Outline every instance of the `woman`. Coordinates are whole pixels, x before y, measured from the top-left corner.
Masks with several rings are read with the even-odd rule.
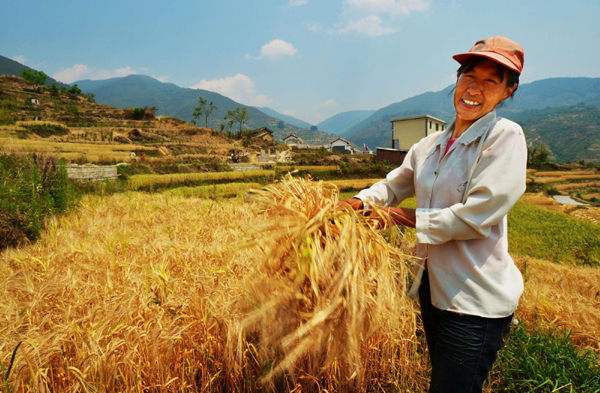
[[[416,266],[414,283],[409,294],[420,297],[421,312],[432,366],[431,392],[480,392],[498,352],[508,337],[512,318],[523,290],[522,276],[508,253],[506,215],[525,190],[527,149],[522,129],[516,123],[496,116],[494,108],[516,92],[525,57],[520,45],[504,37],[493,37],[477,42],[469,52],[453,56],[460,64],[454,94],[455,120],[446,130],[426,137],[410,149],[402,165],[388,174],[385,178],[346,202],[354,209],[368,209],[370,203],[383,206],[395,206],[414,193],[417,199],[417,209],[387,208],[395,224],[417,228],[417,254],[424,262]]]

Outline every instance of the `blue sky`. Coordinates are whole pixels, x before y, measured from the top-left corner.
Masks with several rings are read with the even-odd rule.
[[[51,1],[3,0],[0,18],[0,53],[67,83],[83,79],[103,79],[135,73],[143,74],[184,87],[193,87],[216,91],[246,105],[266,106],[315,124],[339,112],[361,109],[377,109],[427,91],[438,91],[454,82],[457,65],[451,55],[466,51],[479,39],[501,34],[520,43],[525,48],[525,66],[521,83],[552,77],[600,77],[600,0],[549,1],[373,0],[234,0],[120,1],[58,0]]]

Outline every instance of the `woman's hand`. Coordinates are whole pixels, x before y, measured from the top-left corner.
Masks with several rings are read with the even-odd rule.
[[[384,211],[388,213],[392,221],[393,225],[401,225],[407,227],[416,228],[416,212],[414,209],[400,208],[380,208],[379,211]],[[375,212],[375,210],[371,210],[369,215],[377,215],[376,219],[379,221],[380,226],[384,226],[387,222],[385,218]]]
[[[384,211],[388,213],[393,222],[393,225],[401,225],[407,227],[415,228],[416,224],[416,212],[414,209],[400,208],[381,208],[377,211]],[[364,206],[363,201],[358,198],[354,198],[347,200],[338,202],[337,206],[344,209],[361,210]],[[366,212],[366,214],[375,218],[379,221],[380,226],[384,226],[387,222],[381,215],[376,216],[375,210],[370,210]]]
[[[343,201],[339,201],[337,205],[337,207],[345,209],[358,210],[362,209],[364,205],[362,200],[358,198],[351,198],[351,199]]]

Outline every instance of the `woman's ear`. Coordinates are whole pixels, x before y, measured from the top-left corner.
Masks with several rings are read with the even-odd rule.
[[[518,84],[515,84],[515,85],[511,87],[507,87],[504,93],[502,100],[503,101],[510,97],[518,87]]]

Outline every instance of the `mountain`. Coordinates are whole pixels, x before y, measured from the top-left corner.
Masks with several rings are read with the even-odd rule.
[[[274,110],[267,107],[257,107],[255,108],[270,116],[283,121],[287,123],[301,128],[310,129],[312,125],[304,121],[289,115],[282,114]]]
[[[21,76],[24,69],[32,69],[29,67],[21,64],[13,60],[3,56],[0,56],[0,75],[8,75]],[[46,86],[50,86],[55,83],[59,87],[64,87],[68,88],[69,86],[65,84],[61,83],[50,77],[48,77],[46,81]]]
[[[128,76],[103,80],[83,80],[75,82],[82,90],[95,94],[97,102],[107,105],[120,108],[133,107],[157,107],[157,115],[167,115],[191,122],[194,109],[198,106],[199,97],[213,102],[216,108],[208,118],[208,127],[218,130],[225,124],[224,118],[229,110],[234,110],[239,107],[247,107],[249,118],[246,124],[251,128],[259,128],[265,126],[272,130],[276,139],[280,141],[285,137],[292,133],[299,136],[309,144],[316,145],[326,144],[331,140],[331,136],[323,132],[315,132],[286,123],[281,123],[279,119],[268,115],[253,107],[245,106],[217,93],[199,89],[183,88],[171,83],[164,83],[145,75],[130,75]],[[197,120],[198,125],[204,126],[204,118]]]
[[[544,144],[551,153],[553,161],[562,162],[578,162],[582,160],[596,164],[600,164],[600,109],[592,105],[576,105],[545,109],[525,110],[516,114],[510,118],[522,126],[528,142],[534,145]]]
[[[365,119],[374,113],[374,110],[356,110],[339,113],[317,124],[319,129],[328,133],[337,135],[344,136],[346,130]]]
[[[353,126],[344,133],[345,137],[359,146],[365,143],[371,148],[380,147],[391,147],[391,126],[389,122],[392,118],[397,117],[426,114],[451,122],[455,116],[452,91],[455,85],[451,85],[443,90],[436,92],[428,92],[390,105],[377,111],[367,118]],[[498,109],[499,115],[512,119],[525,111],[576,105],[583,103],[600,108],[600,78],[551,78],[520,85],[513,101],[508,100],[504,107]],[[559,153],[554,151],[557,157],[564,157]]]

